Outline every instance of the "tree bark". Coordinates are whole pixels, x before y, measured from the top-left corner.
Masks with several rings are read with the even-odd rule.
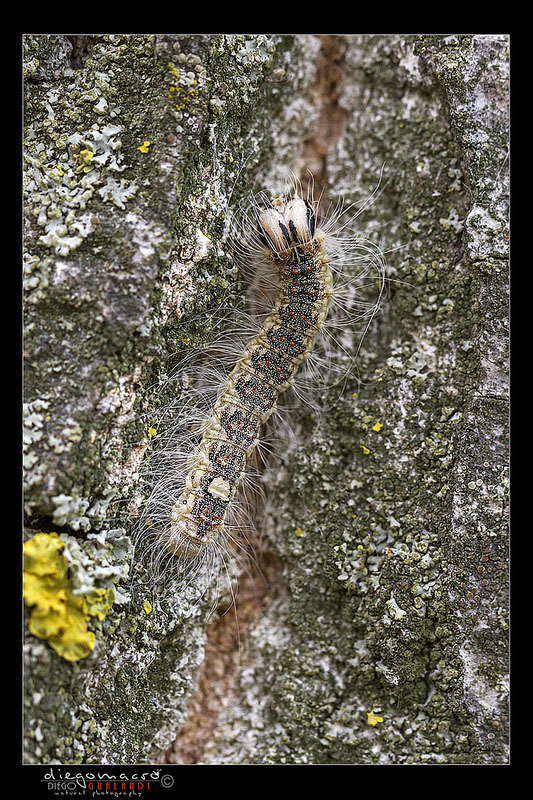
[[[26,763],[374,764],[423,763],[506,763],[508,712],[507,455],[508,39],[507,35],[114,35],[26,35],[25,48],[25,492],[27,540],[40,531],[61,533],[74,594],[114,586],[116,601],[103,620],[91,619],[97,645],[87,658],[70,663],[28,631],[25,646]],[[238,304],[241,290],[223,232],[223,215],[252,189],[279,190],[288,169],[303,177],[309,167],[329,201],[359,202],[380,185],[372,207],[359,218],[361,232],[387,251],[388,294],[364,341],[359,358],[360,383],[323,398],[327,413],[318,416],[304,406],[290,416],[298,445],[291,454],[275,453],[263,477],[268,502],[257,508],[259,573],[239,576],[240,647],[234,635],[232,611],[206,622],[215,587],[198,599],[193,589],[167,600],[131,579],[132,503],[138,495],[140,468],[149,446],[144,422],[155,409],[154,387],[176,366],[175,353],[209,340],[213,306]]]

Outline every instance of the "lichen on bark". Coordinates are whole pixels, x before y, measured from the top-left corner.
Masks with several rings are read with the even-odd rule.
[[[270,501],[257,512],[271,584],[262,608],[246,631],[245,649],[223,712],[201,735],[197,763],[505,763],[507,756],[507,547],[506,540],[507,396],[507,250],[508,38],[503,35],[114,35],[25,35],[26,512],[28,537],[41,530],[61,533],[76,589],[118,587],[117,601],[105,619],[95,624],[97,646],[89,658],[69,664],[28,633],[26,652],[26,761],[33,763],[128,763],[159,759],[194,712],[193,696],[206,645],[205,617],[213,595],[201,585],[169,601],[130,586],[129,503],[137,494],[139,467],[149,445],[144,422],[155,406],[157,387],[187,348],[209,342],[212,307],[241,303],[241,289],[224,235],[223,214],[252,188],[277,189],[288,168],[303,176],[308,163],[320,173],[329,199],[355,203],[373,192],[383,170],[376,200],[357,223],[387,251],[388,297],[362,344],[358,379],[339,398],[325,394],[319,418],[304,407],[291,417],[299,447],[276,455],[262,479]]]

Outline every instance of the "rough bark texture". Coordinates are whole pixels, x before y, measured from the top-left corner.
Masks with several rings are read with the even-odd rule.
[[[116,602],[104,619],[92,625],[98,643],[89,658],[69,663],[29,632],[25,645],[26,762],[33,763],[113,763],[288,764],[507,763],[507,743],[507,260],[508,36],[290,35],[194,35],[25,36],[26,223],[25,440],[27,539],[40,530],[61,533],[75,592],[115,586]],[[258,510],[261,577],[240,576],[240,653],[232,612],[205,621],[215,590],[194,585],[170,598],[130,582],[132,516],[127,505],[137,490],[139,466],[149,447],[145,423],[153,409],[153,388],[176,364],[175,352],[210,339],[211,307],[239,303],[241,291],[221,232],[229,195],[233,206],[250,188],[278,189],[289,168],[299,175],[309,166],[331,199],[359,200],[374,191],[383,165],[379,196],[360,220],[362,231],[388,251],[388,296],[360,351],[360,379],[335,404],[325,395],[320,419],[305,407],[291,417],[300,445],[273,461],[263,478],[269,502]]]

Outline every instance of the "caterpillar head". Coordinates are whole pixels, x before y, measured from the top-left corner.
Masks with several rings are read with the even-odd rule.
[[[316,233],[316,218],[312,205],[298,196],[291,197],[279,196],[271,199],[271,206],[260,213],[258,219],[258,232],[261,242],[268,248],[275,260],[285,263],[291,259],[295,248],[305,253],[316,249],[315,237]]]

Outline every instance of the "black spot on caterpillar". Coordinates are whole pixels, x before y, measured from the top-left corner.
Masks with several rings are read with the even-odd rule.
[[[339,206],[319,221],[318,202],[295,184],[285,193],[272,197],[261,192],[242,208],[232,229],[234,255],[242,272],[250,276],[248,296],[251,313],[243,318],[243,331],[227,330],[218,347],[213,344],[211,359],[216,361],[215,370],[205,363],[200,366],[191,358],[181,365],[180,378],[188,393],[189,401],[175,412],[178,424],[171,427],[154,460],[151,490],[140,516],[136,538],[138,550],[148,555],[153,573],[159,578],[170,568],[190,577],[202,564],[212,568],[225,559],[231,543],[242,545],[241,530],[252,521],[246,519],[247,495],[256,486],[254,457],[264,457],[269,445],[263,438],[265,423],[278,415],[280,399],[289,389],[307,403],[322,379],[341,388],[353,374],[357,350],[353,344],[354,330],[361,327],[360,341],[378,308],[384,281],[384,261],[380,248],[358,236],[345,233],[362,209],[352,216]],[[344,365],[334,367],[330,348],[343,350]],[[368,301],[368,283],[373,286],[373,300]]]

